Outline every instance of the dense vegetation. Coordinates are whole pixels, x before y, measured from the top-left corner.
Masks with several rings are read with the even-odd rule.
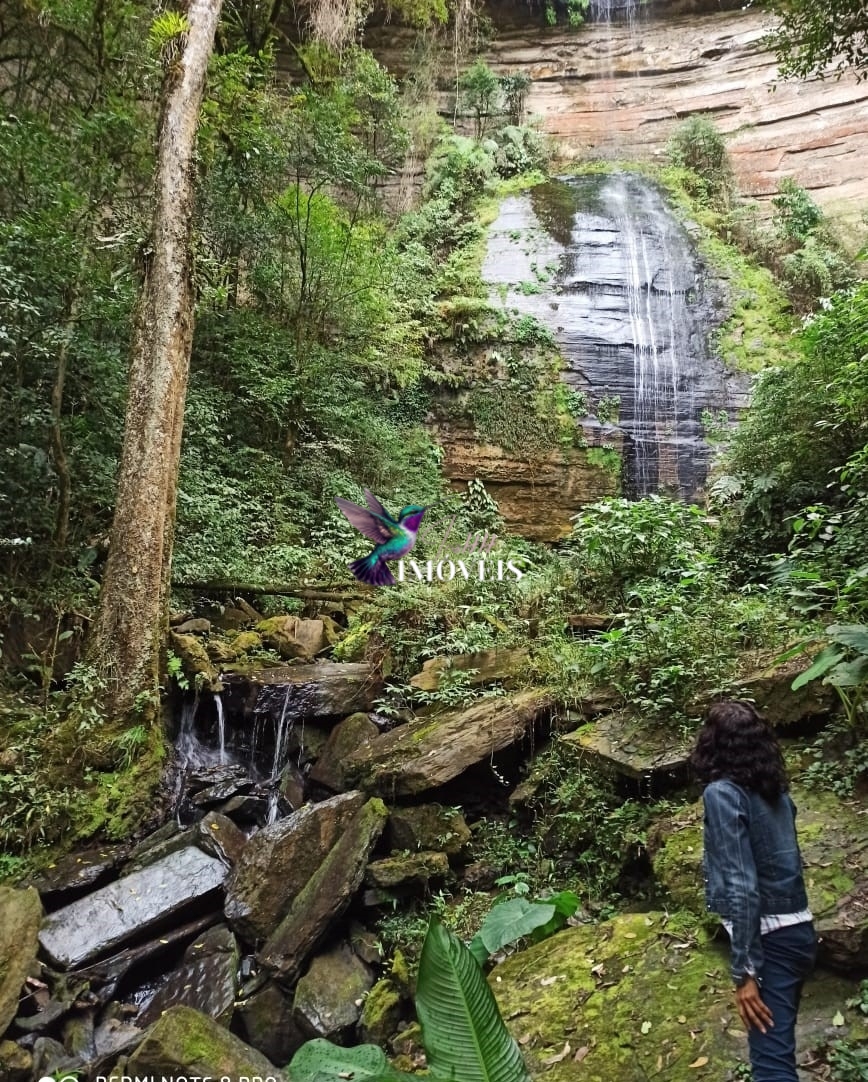
[[[468,62],[456,88],[465,127],[446,126],[424,96],[424,71],[400,85],[366,50],[325,33],[291,40],[292,77],[277,75],[279,35],[240,6],[223,19],[199,127],[194,241],[196,318],[179,485],[173,573],[177,607],[188,607],[211,585],[348,587],[354,537],[332,502],[370,487],[398,504],[433,500],[446,492],[431,417],[460,416],[482,437],[506,447],[581,445],[577,425],[589,404],[559,384],[556,343],[536,321],[499,311],[480,278],[485,223],[499,194],[539,180],[550,148],[525,118],[526,81]],[[655,496],[632,502],[615,496],[584,508],[564,542],[549,548],[507,536],[496,506],[478,482],[454,504],[459,530],[492,529],[526,574],[513,583],[454,583],[376,592],[352,607],[334,657],[376,661],[390,678],[379,712],[401,721],[421,707],[457,707],[504,689],[479,687],[457,668],[427,693],[408,683],[424,660],[502,646],[530,646],[514,682],[549,688],[565,711],[604,691],[614,707],[677,743],[689,737],[706,702],[789,650],[834,648],[814,674],[839,690],[843,718],[815,743],[804,781],[848,796],[865,784],[868,663],[868,293],[860,260],[795,181],[782,184],[770,220],[737,198],[721,136],[702,118],[676,133],[667,169],[653,171],[683,212],[701,223],[703,252],[731,271],[733,314],[718,343],[727,360],[760,373],[751,410],[737,431],[709,416],[706,431],[720,446],[705,508]],[[104,567],[126,398],[127,355],[139,278],[152,255],[146,245],[159,75],[183,31],[166,16],[148,21],[138,4],[79,2],[48,7],[45,19],[21,4],[0,28],[10,45],[38,39],[0,84],[0,337],[3,491],[0,495],[0,612],[7,628],[0,704],[1,874],[15,875],[84,838],[126,836],[146,819],[166,752],[161,728],[105,713],[102,676],[81,649]],[[591,772],[574,745],[556,736],[522,771],[523,800],[479,817],[472,849],[510,899],[574,891],[589,916],[606,916],[624,898],[648,900],[647,829],[670,802]],[[379,932],[386,948],[418,951],[432,907],[466,938],[478,930],[492,892],[468,890],[386,917]],[[395,211],[407,155],[426,162],[424,188],[413,210]],[[609,616],[608,630],[585,637],[569,632],[571,614]],[[501,379],[494,388],[479,376],[486,349],[497,345]],[[586,4],[545,5],[546,19],[580,22]],[[447,9],[423,4],[404,12],[421,24],[444,22]],[[259,603],[267,614],[303,606],[267,594]],[[170,655],[163,681],[192,679]]]

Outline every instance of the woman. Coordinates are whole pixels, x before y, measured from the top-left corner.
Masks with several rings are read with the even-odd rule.
[[[690,765],[704,786],[704,864],[706,906],[721,916],[731,939],[732,973],[738,1010],[748,1034],[753,1082],[797,1082],[795,1054],[795,1024],[803,984],[815,961],[817,938],[807,899],[794,823],[796,808],[789,794],[782,756],[773,730],[751,703],[733,700],[713,704],[697,739]]]

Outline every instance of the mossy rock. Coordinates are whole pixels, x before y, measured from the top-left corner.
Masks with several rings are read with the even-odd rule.
[[[374,985],[364,1002],[361,1019],[361,1033],[363,1041],[377,1044],[385,1048],[390,1036],[395,1034],[400,1023],[402,1011],[402,998],[393,981],[388,978],[383,978]]]
[[[20,889],[0,886],[0,1035],[17,1014],[21,989],[37,954],[38,944],[37,936],[42,918],[42,907],[39,895],[34,888]]]
[[[691,744],[687,741],[674,742],[671,733],[662,728],[652,728],[641,720],[622,713],[614,713],[590,722],[563,736],[563,740],[580,748],[587,757],[597,762],[605,769],[632,779],[647,781],[651,779],[672,784],[685,779]]]
[[[261,1054],[207,1016],[189,1007],[175,1006],[165,1011],[130,1058],[123,1073],[133,1076],[199,1077],[226,1078],[233,1082],[255,1076],[283,1081],[284,1076]]]
[[[629,1082],[657,1076],[671,1082],[716,1082],[733,1077],[735,1066],[747,1060],[747,1042],[736,1012],[730,984],[728,951],[722,943],[712,943],[700,928],[690,938],[672,933],[666,913],[622,914],[603,924],[573,927],[513,956],[493,971],[489,979],[507,1026],[521,1045],[532,1078],[554,1082]],[[831,1034],[842,1037],[862,1027],[854,1012],[847,1012],[851,1026],[832,1028],[832,1019],[853,992],[854,984],[823,974],[805,987],[798,1034],[801,1049]]]
[[[231,640],[231,649],[235,651],[236,655],[240,655],[261,652],[264,647],[262,636],[256,632],[248,630],[249,631],[242,631]]]
[[[310,660],[329,645],[329,640],[322,620],[309,620],[290,615],[270,617],[259,623],[256,628],[266,643],[278,652],[280,656],[286,660],[299,659]]]
[[[425,886],[430,879],[444,879],[449,873],[448,857],[442,852],[421,851],[404,855],[397,855],[371,862],[366,869],[365,881],[372,886],[387,889],[402,886]]]
[[[180,634],[173,631],[170,635],[170,647],[172,651],[180,660],[182,669],[187,676],[197,682],[197,686],[202,685],[217,693],[222,690],[222,685],[219,679],[219,675],[210,658],[201,640],[192,634]]]
[[[348,1040],[361,1016],[363,1003],[373,984],[371,969],[361,961],[345,943],[313,958],[307,973],[297,982],[294,999],[294,1022],[310,1038],[325,1038],[340,1043]]]
[[[389,843],[393,850],[439,850],[450,856],[458,856],[465,851],[471,839],[471,832],[460,809],[433,804],[391,808],[389,826]]]
[[[846,968],[868,965],[868,871],[865,864],[868,851],[868,817],[859,801],[843,801],[832,794],[794,787],[790,791],[797,808],[796,826],[803,859],[809,903],[815,918],[820,938],[819,959],[824,963]],[[678,906],[698,914],[705,913],[702,866],[702,800],[658,822],[649,831],[648,839],[655,875]]]

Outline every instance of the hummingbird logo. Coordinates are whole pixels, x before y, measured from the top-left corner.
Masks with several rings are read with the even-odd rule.
[[[349,566],[355,577],[362,582],[374,586],[395,585],[395,579],[387,565],[387,561],[399,560],[413,550],[423,516],[432,504],[424,505],[412,504],[403,506],[395,519],[369,490],[365,488],[364,493],[367,509],[343,498],[336,498],[335,503],[351,524],[365,536],[376,543],[375,548],[366,556],[352,562]]]

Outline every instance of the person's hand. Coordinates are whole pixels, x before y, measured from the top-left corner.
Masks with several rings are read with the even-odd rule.
[[[742,986],[738,987],[735,992],[738,1011],[744,1025],[748,1029],[753,1025],[763,1034],[767,1033],[767,1028],[774,1025],[772,1013],[761,997],[758,984],[753,978],[748,977]]]

